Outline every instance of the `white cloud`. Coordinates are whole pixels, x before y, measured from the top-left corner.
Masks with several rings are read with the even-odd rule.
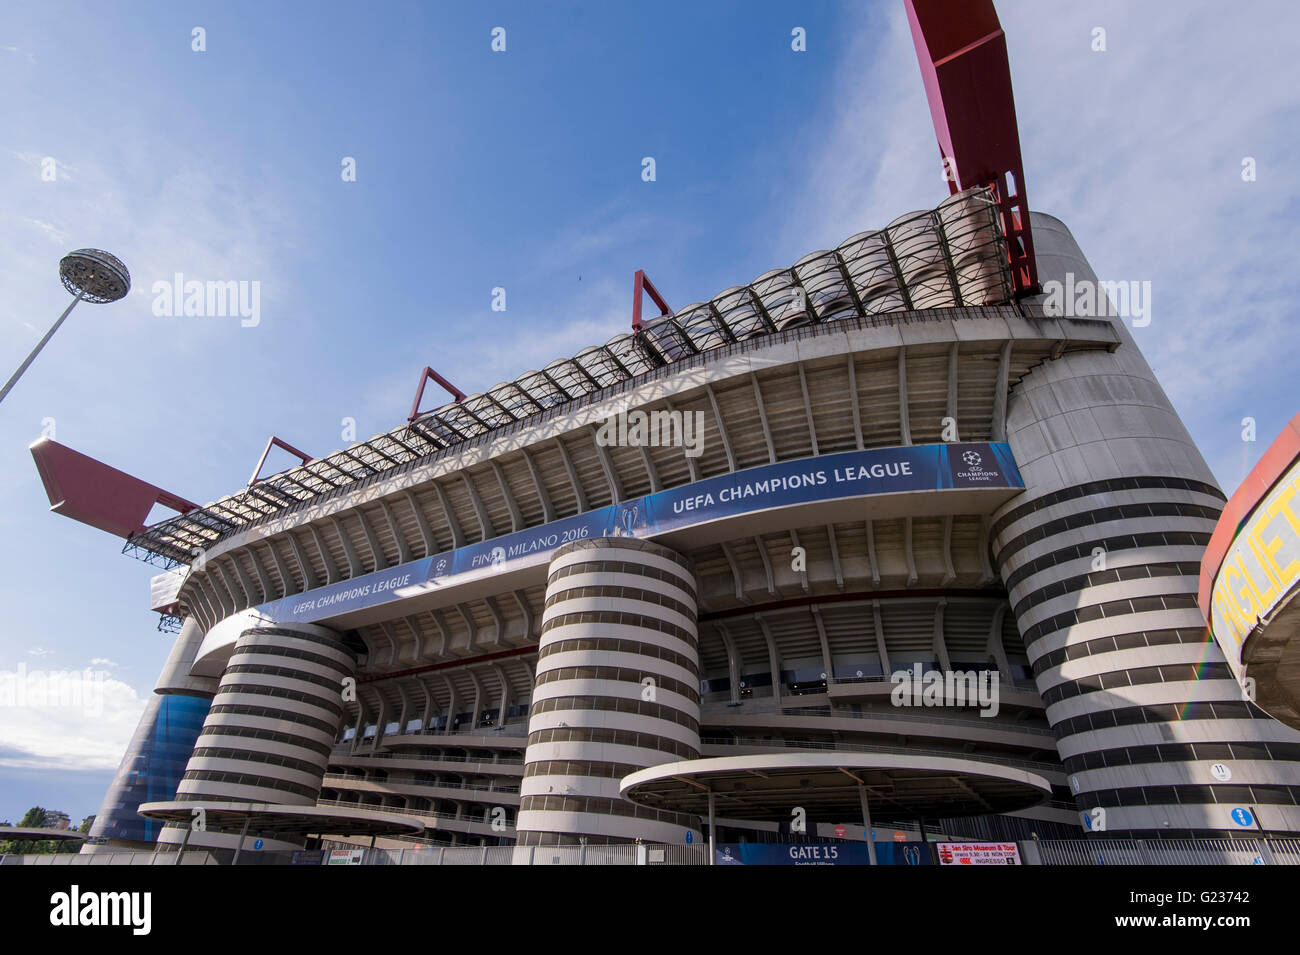
[[[53,671],[29,670],[21,663],[16,670],[0,672],[0,739],[6,743],[0,757],[0,766],[57,770],[115,770],[143,712],[146,701],[128,684],[110,678],[105,671]]]
[[[24,221],[35,228],[60,246],[65,246],[68,240],[68,234],[50,223],[41,220],[30,218],[25,218]]]

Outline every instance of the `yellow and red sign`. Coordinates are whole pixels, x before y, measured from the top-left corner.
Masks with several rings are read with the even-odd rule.
[[[1210,623],[1212,633],[1240,681],[1242,645],[1259,621],[1300,585],[1300,415],[1296,416],[1228,503],[1206,551],[1201,574],[1200,605]]]

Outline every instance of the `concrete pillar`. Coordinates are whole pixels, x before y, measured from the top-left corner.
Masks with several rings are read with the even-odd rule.
[[[343,722],[342,680],[355,674],[355,657],[335,632],[315,625],[281,625],[247,629],[236,643],[175,797],[183,801],[246,801],[288,805],[314,805],[318,799],[331,748]],[[208,832],[193,834],[190,842],[211,846],[231,845],[229,836]],[[294,847],[295,843],[270,844],[267,848]],[[180,838],[178,830],[168,828],[167,833]]]
[[[699,756],[699,668],[696,585],[693,567],[685,558],[659,544],[627,538],[601,538],[572,543],[556,551],[550,564],[517,825],[519,845],[578,845],[581,835],[596,843],[630,842],[639,837],[648,842],[682,843],[695,824],[693,817],[635,807],[620,796],[620,779],[638,769]]]
[[[1102,807],[1107,834],[1156,839],[1169,834],[1224,835],[1232,826],[1233,793],[1187,792],[1222,785],[1209,771],[1208,758],[1230,765],[1231,788],[1300,784],[1300,762],[1266,756],[1261,743],[1284,743],[1293,751],[1300,735],[1264,718],[1245,702],[1216,645],[1205,642],[1205,625],[1196,603],[1199,563],[1224,501],[1209,469],[1121,319],[1112,320],[1122,342],[1115,351],[1075,351],[1036,366],[1009,393],[1006,434],[1027,488],[993,515],[992,546],[1058,745],[1082,817]],[[1079,287],[1097,280],[1065,226],[1056,219],[1035,214],[1034,231],[1041,280]],[[1270,819],[1291,832],[1300,830],[1300,807],[1275,805]],[[1235,762],[1230,749],[1236,743],[1249,755]]]

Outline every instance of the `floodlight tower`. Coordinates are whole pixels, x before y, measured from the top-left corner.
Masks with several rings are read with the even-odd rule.
[[[96,249],[78,249],[61,258],[59,269],[60,278],[65,288],[76,296],[0,391],[1,402],[66,319],[77,303],[83,300],[97,304],[118,301],[130,291],[130,275],[124,264],[112,254]]]

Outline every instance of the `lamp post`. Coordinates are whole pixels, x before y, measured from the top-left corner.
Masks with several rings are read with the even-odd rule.
[[[96,249],[79,249],[64,256],[60,261],[59,272],[62,285],[76,296],[0,391],[0,402],[3,400],[66,319],[77,303],[83,300],[96,304],[118,301],[130,291],[130,275],[124,264],[112,254]]]

